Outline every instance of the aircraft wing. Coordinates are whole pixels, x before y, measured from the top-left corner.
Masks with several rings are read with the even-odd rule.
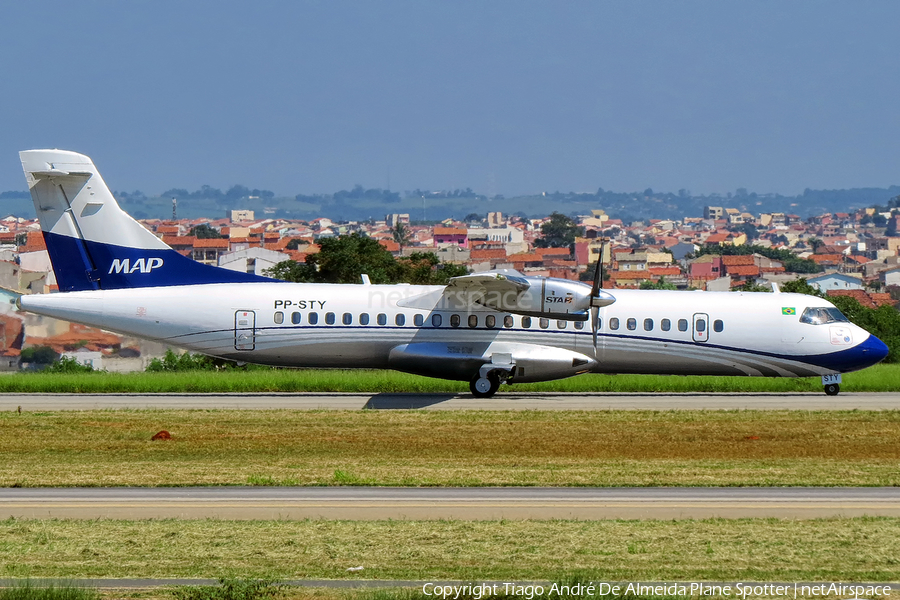
[[[451,278],[445,291],[452,293],[462,293],[474,298],[481,298],[488,293],[504,295],[510,293],[516,296],[529,289],[530,284],[519,271],[512,270],[497,270]]]

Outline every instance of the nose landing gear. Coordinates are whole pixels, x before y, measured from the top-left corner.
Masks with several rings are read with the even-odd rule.
[[[842,380],[841,374],[837,373],[835,374],[823,375],[821,379],[824,389],[825,394],[831,396],[835,396],[839,393]]]

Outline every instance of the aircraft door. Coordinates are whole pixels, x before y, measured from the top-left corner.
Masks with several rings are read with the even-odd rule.
[[[693,340],[696,342],[704,342],[708,341],[709,331],[709,319],[707,314],[701,313],[697,313],[693,315]]]
[[[255,349],[255,311],[240,310],[235,313],[234,342],[235,349],[241,351],[250,351]]]

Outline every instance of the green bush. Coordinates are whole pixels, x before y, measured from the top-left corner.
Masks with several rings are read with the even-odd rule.
[[[212,371],[220,369],[216,364],[216,359],[200,354],[195,354],[185,353],[178,355],[171,350],[167,350],[162,359],[156,358],[152,359],[145,370],[151,372],[170,372],[203,370],[204,371]]]
[[[283,594],[283,586],[272,580],[260,579],[219,578],[219,586],[180,586],[173,589],[172,593],[176,600],[262,600],[276,598]]]
[[[43,371],[47,373],[81,373],[94,372],[92,365],[81,363],[74,358],[62,356],[56,361],[47,366]]]

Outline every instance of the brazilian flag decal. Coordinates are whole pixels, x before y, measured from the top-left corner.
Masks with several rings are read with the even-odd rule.
[[[795,315],[797,310],[793,307],[783,307],[782,310],[782,314],[785,315]]]

